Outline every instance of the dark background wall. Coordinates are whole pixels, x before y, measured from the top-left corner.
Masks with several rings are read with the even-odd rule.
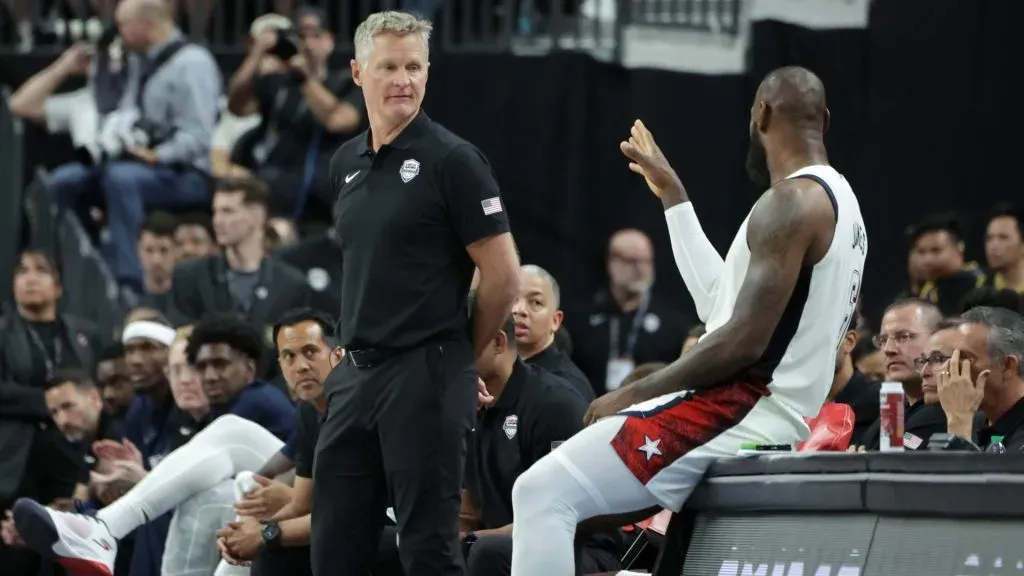
[[[435,52],[425,108],[431,116],[478,145],[490,158],[502,183],[515,234],[525,259],[553,270],[569,297],[585,297],[603,278],[603,258],[608,235],[619,227],[634,226],[650,232],[658,247],[659,291],[689,302],[672,261],[660,208],[641,180],[628,172],[617,147],[635,117],[646,122],[689,188],[708,235],[723,252],[759,191],[747,182],[743,170],[749,109],[754,88],[765,72],[782,65],[801,64],[819,73],[827,86],[833,122],[827,140],[832,162],[851,181],[861,200],[871,243],[863,296],[870,310],[876,310],[901,287],[905,274],[904,228],[927,211],[956,210],[972,221],[970,256],[981,257],[984,213],[998,200],[1024,199],[1019,186],[1024,122],[1014,85],[1024,50],[1024,2],[1005,0],[875,0],[867,30],[811,30],[772,21],[755,22],[748,75],[712,76],[624,68],[570,52],[541,58],[509,55]],[[26,130],[26,166],[65,162],[69,150],[56,148],[35,127]],[[16,86],[53,56],[6,56],[0,60],[0,82]],[[239,63],[239,53],[219,53],[226,75]]]

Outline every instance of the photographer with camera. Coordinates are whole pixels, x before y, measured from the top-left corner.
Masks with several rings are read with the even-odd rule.
[[[83,154],[83,162],[61,166],[52,173],[47,183],[56,203],[65,210],[104,204],[109,237],[109,250],[105,251],[112,270],[119,282],[142,293],[142,271],[135,244],[147,209],[165,208],[209,202],[210,190],[208,178],[210,141],[217,114],[217,101],[222,85],[220,71],[212,55],[206,48],[187,42],[175,25],[170,5],[164,0],[122,0],[116,10],[116,21],[124,48],[129,52],[124,93],[117,108],[104,118],[96,147],[88,154]]]
[[[76,42],[51,64],[25,81],[10,97],[9,106],[12,113],[22,119],[45,126],[50,134],[68,134],[76,148],[85,149],[94,148],[99,134],[99,128],[105,116],[116,109],[124,93],[127,73],[124,66],[123,49],[115,28],[111,27],[94,42]],[[80,89],[64,93],[55,93],[68,79],[86,75],[88,84]]]
[[[246,134],[238,141],[232,154],[232,162],[247,168],[272,188],[270,211],[273,216],[283,216],[301,220],[303,213],[324,216],[327,223],[334,201],[334,191],[328,179],[330,159],[337,148],[361,129],[364,117],[361,89],[355,86],[349,70],[328,70],[328,60],[335,46],[333,35],[325,28],[322,13],[314,8],[302,8],[292,23],[280,15],[265,15],[253,23],[253,31],[258,30],[246,59],[228,83],[228,110],[235,115],[244,116],[258,112],[262,119],[259,126]]]

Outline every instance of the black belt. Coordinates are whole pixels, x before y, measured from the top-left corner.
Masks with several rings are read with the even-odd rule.
[[[365,349],[346,350],[345,355],[354,367],[361,369],[370,368],[398,355],[405,350],[395,349],[369,348]]]

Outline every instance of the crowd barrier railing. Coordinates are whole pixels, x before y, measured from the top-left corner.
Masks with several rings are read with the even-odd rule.
[[[760,574],[779,576],[995,576],[1024,574],[1024,498],[1024,458],[1008,455],[945,452],[913,454],[822,454],[730,459],[715,463],[682,510],[671,521],[654,576],[733,576]]]
[[[620,57],[624,27],[639,26],[731,33],[739,31],[743,0],[353,0],[349,2],[314,1],[309,4],[323,7],[328,28],[336,35],[340,52],[351,53],[353,35],[358,24],[371,12],[388,9],[410,9],[431,18],[438,27],[436,46],[445,52],[511,52],[523,54],[542,54],[554,50],[584,50],[613,59]],[[244,47],[250,24],[254,18],[301,2],[274,0],[201,1],[179,3],[178,19],[189,37],[206,43],[215,50],[239,50]],[[88,2],[40,2],[29,2],[28,19],[35,31],[36,51],[55,51],[76,41],[94,41],[101,35],[107,20],[104,15],[92,12]],[[25,51],[18,19],[5,9],[0,7],[0,50],[6,53]],[[188,9],[193,5],[210,7],[201,9]]]

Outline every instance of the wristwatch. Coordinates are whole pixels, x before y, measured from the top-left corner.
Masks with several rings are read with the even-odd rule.
[[[262,537],[266,547],[269,550],[275,550],[281,547],[281,531],[278,522],[269,522],[263,525],[262,533]]]

